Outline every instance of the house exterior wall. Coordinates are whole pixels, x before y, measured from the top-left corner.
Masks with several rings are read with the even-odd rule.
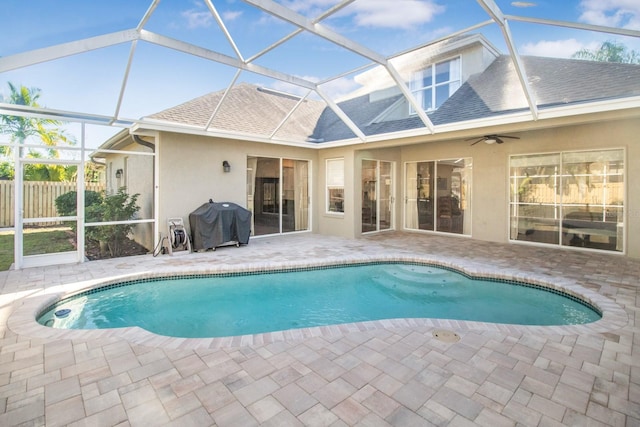
[[[356,180],[355,164],[354,159],[354,150],[350,148],[335,148],[331,149],[320,150],[318,154],[318,166],[312,180],[314,184],[316,197],[313,199],[317,202],[312,208],[317,219],[317,227],[313,230],[319,234],[332,235],[355,238],[356,221],[356,213],[353,202],[355,199],[355,187],[352,183]],[[326,161],[329,159],[337,159],[344,158],[344,177],[345,181],[344,196],[345,203],[343,213],[328,213],[326,209]]]
[[[290,158],[310,161],[311,182],[314,182],[313,175],[317,168],[317,151],[310,149],[214,138],[173,133],[162,133],[158,138],[158,158],[160,171],[159,184],[159,222],[160,232],[167,234],[167,218],[181,217],[189,230],[188,215],[210,199],[219,202],[231,202],[247,208],[247,156],[253,156]],[[230,163],[231,171],[225,174],[222,165],[224,159]],[[317,197],[312,190],[312,206],[317,206]]]
[[[513,155],[546,153],[550,152],[625,148],[626,189],[625,211],[626,223],[625,236],[627,256],[640,259],[640,241],[632,237],[640,234],[640,176],[633,172],[640,169],[640,146],[636,143],[640,130],[640,120],[633,118],[594,123],[556,127],[525,132],[506,132],[506,134],[519,136],[521,140],[509,140],[501,145],[480,143],[473,146],[463,139],[423,143],[415,141],[403,146],[378,148],[373,144],[365,149],[358,146],[321,150],[318,158],[319,168],[316,180],[317,193],[322,196],[314,209],[318,218],[318,226],[314,231],[323,234],[357,237],[361,234],[360,214],[362,207],[361,165],[363,159],[383,160],[395,162],[394,181],[395,200],[394,209],[396,230],[403,230],[404,206],[404,162],[443,160],[469,157],[473,160],[472,191],[472,239],[504,243],[509,242],[509,157]],[[327,158],[345,158],[345,215],[325,214],[324,190],[325,177],[324,164]]]
[[[640,168],[640,146],[636,143],[640,130],[640,121],[636,119],[627,119],[522,132],[506,133],[520,136],[520,140],[509,140],[501,145],[480,143],[473,146],[467,141],[447,141],[402,147],[402,163],[398,172],[401,177],[403,164],[407,161],[451,159],[461,157],[471,157],[473,162],[472,205],[472,238],[480,240],[502,242],[509,242],[509,156],[514,155],[583,150],[593,150],[613,148],[624,148],[626,152],[625,168],[627,193],[625,202],[626,222],[625,238],[628,256],[640,259],[640,242],[632,237],[640,234],[640,177],[634,172]]]
[[[137,204],[140,208],[137,215],[137,219],[153,219],[153,156],[130,154],[105,154],[106,168],[106,194],[115,194],[120,187],[126,187],[126,193],[130,195],[139,194]],[[149,249],[153,247],[153,228],[151,224],[137,224],[133,231],[133,238],[136,242]],[[152,153],[151,148],[132,143],[122,150]],[[122,176],[117,179],[116,174],[117,170],[122,170]]]
[[[394,229],[402,231],[404,222],[404,162],[444,160],[468,157],[473,160],[471,238],[504,243],[509,241],[509,156],[566,151],[624,148],[626,153],[625,237],[627,256],[640,259],[640,240],[632,238],[640,233],[640,176],[633,171],[640,169],[640,147],[636,142],[640,129],[640,120],[633,117],[574,125],[563,125],[561,121],[548,122],[554,126],[545,129],[543,123],[538,122],[539,129],[523,131],[505,129],[502,133],[521,137],[500,145],[479,143],[471,147],[468,134],[458,139],[425,142],[425,138],[420,138],[315,150],[310,149],[169,133],[161,133],[157,139],[159,168],[159,211],[160,231],[166,233],[166,218],[182,216],[188,228],[188,214],[210,199],[233,202],[246,207],[246,164],[248,156],[279,157],[309,160],[311,173],[311,230],[318,234],[354,237],[361,235],[362,186],[361,179],[362,160],[386,160],[394,163]],[[345,167],[344,214],[326,213],[326,159],[344,158]],[[231,165],[231,173],[223,173],[222,160],[227,160]]]
[[[461,80],[463,84],[470,76],[483,72],[497,57],[497,53],[482,43],[472,43],[453,49],[446,49],[440,52],[424,53],[431,48],[424,49],[426,51],[419,50],[410,54],[395,58],[390,61],[404,81],[409,85],[416,71],[420,71],[435,63],[461,57]],[[356,82],[363,86],[349,96],[353,97],[363,94],[368,95],[371,103],[402,94],[395,81],[383,67],[377,67],[355,77]],[[395,120],[405,118],[409,115],[408,102],[404,101],[387,113],[384,120]]]

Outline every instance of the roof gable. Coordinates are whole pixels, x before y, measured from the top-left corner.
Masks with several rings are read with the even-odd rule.
[[[539,109],[555,106],[640,95],[640,65],[620,64],[579,60],[538,57],[522,57]],[[495,61],[482,73],[472,77],[466,82],[437,110],[430,117],[436,125],[459,121],[479,119],[528,109],[528,105],[512,62],[509,56],[503,55]]]
[[[242,83],[229,90],[223,103],[224,91],[214,92],[152,115],[147,118],[173,122],[206,128],[208,124],[210,128],[232,132],[244,133],[260,135],[271,135],[275,130],[280,138],[305,139],[312,135],[319,118],[326,106],[323,102],[311,100],[305,100],[301,102],[299,97],[263,88],[250,84]],[[283,127],[277,128],[287,116],[297,106],[296,113],[292,120],[287,120]]]
[[[147,118],[206,128],[215,110],[217,109],[209,128],[237,133],[276,137],[281,140],[316,142],[320,143],[355,138],[354,132],[324,102],[308,99],[302,101],[297,97],[243,83],[229,89],[224,103],[220,103],[226,91],[214,92],[152,115]],[[536,57],[522,57],[539,109],[572,104],[640,95],[640,65],[609,63],[578,60]],[[472,76],[437,110],[428,115],[435,125],[479,119],[528,110],[528,105],[514,66],[508,55],[499,56],[485,71]],[[422,121],[415,115],[393,120],[375,121],[379,116],[404,98],[400,95],[372,100],[368,93],[342,101],[337,105],[366,136],[424,128]]]

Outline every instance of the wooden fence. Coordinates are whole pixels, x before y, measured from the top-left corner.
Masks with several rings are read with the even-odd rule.
[[[42,218],[59,216],[55,207],[55,201],[57,197],[70,191],[76,191],[76,183],[72,182],[50,182],[28,181],[24,183],[24,211],[23,218]],[[0,228],[13,226],[15,222],[14,213],[14,204],[15,200],[14,185],[14,181],[8,181],[0,180]],[[100,192],[105,188],[103,184],[87,184],[84,189]],[[37,225],[53,225],[56,223],[40,223]]]

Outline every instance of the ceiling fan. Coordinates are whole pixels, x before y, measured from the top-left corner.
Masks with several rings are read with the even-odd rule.
[[[495,144],[493,143],[501,144],[504,142],[502,138],[519,139],[521,139],[519,137],[504,135],[490,134],[492,135],[487,135],[483,136],[478,139],[474,138],[467,139],[464,141],[468,141],[476,139],[471,145],[472,146],[482,141],[488,144]]]

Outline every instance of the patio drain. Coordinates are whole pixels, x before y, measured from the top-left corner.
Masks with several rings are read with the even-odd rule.
[[[434,330],[432,333],[433,337],[434,337],[439,340],[444,342],[451,343],[456,342],[460,340],[460,336],[454,332],[453,331],[443,330]]]

